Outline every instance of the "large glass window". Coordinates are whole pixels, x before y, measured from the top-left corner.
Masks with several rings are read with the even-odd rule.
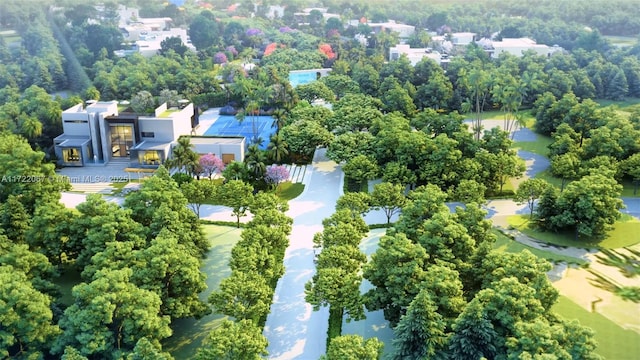
[[[139,159],[138,159],[140,164],[143,165],[160,165],[160,156],[159,152],[154,150],[155,151],[140,151],[138,155]]]
[[[81,162],[81,156],[80,149],[78,148],[64,148],[66,149],[62,149],[63,161],[67,163],[77,163]]]
[[[131,125],[110,125],[111,137],[111,151],[113,157],[128,157],[130,153],[130,148],[134,147],[133,138],[133,133]]]

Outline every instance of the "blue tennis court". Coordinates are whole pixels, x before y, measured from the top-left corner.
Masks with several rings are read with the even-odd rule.
[[[258,145],[260,149],[266,150],[269,142],[270,136],[275,132],[276,128],[272,126],[274,119],[270,116],[247,116],[241,123],[235,116],[227,115],[220,115],[217,119],[204,133],[204,135],[215,136],[245,136],[247,144],[252,144],[255,136],[262,138],[262,143]]]

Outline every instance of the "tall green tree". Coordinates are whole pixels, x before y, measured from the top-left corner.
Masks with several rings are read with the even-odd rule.
[[[385,236],[381,238],[378,250],[372,256],[370,262],[365,265],[363,275],[374,287],[364,295],[367,310],[373,311],[383,309],[385,318],[395,327],[406,309],[422,288],[422,284],[426,277],[426,271],[428,256],[424,248],[411,242],[404,234],[400,233],[392,236]]]
[[[0,319],[0,355],[4,358],[30,359],[43,357],[44,352],[60,333],[59,327],[54,324],[51,306],[51,298],[35,289],[28,278],[23,272],[8,265],[0,266]]]
[[[312,157],[316,147],[328,145],[334,137],[328,130],[316,121],[302,120],[298,120],[284,127],[281,132],[284,139],[287,143],[290,151],[298,155],[298,157],[306,158],[310,159]]]
[[[160,309],[160,314],[169,316],[173,319],[192,317],[199,318],[209,312],[209,307],[197,296],[207,288],[205,280],[206,276],[200,269],[202,261],[198,257],[191,255],[185,245],[179,243],[178,237],[167,231],[159,234],[156,238],[152,240],[148,247],[135,253],[135,259],[131,267],[133,271],[131,281],[142,289],[155,292],[160,298],[162,302]]]
[[[188,33],[194,46],[200,51],[216,44],[219,42],[219,33],[218,24],[215,19],[213,13],[207,10],[203,11],[193,19],[188,29]]]
[[[394,349],[390,358],[395,360],[408,359],[434,359],[443,356],[442,351],[445,347],[447,340],[445,329],[445,323],[441,315],[436,312],[436,307],[427,291],[422,290],[414,299],[409,306],[405,315],[403,315],[398,324],[394,329],[395,336],[393,341]]]
[[[373,144],[375,140],[374,136],[371,133],[359,131],[360,132],[349,132],[338,135],[329,145],[326,156],[338,163],[351,159],[358,155],[371,155],[373,152]]]
[[[357,155],[349,160],[342,168],[344,172],[346,177],[355,181],[359,182],[363,182],[367,180],[371,180],[375,178],[378,174],[379,170],[378,166],[374,160],[369,157],[365,155]]]
[[[321,357],[321,360],[380,360],[381,358],[384,344],[375,337],[365,340],[360,335],[345,335],[334,338],[328,346],[326,354]]]
[[[551,162],[551,173],[555,176],[562,178],[561,191],[563,191],[568,181],[576,179],[580,176],[579,175],[581,165],[581,161],[578,155],[574,152],[570,152],[563,154],[552,157]]]
[[[390,221],[393,215],[399,213],[402,208],[406,203],[407,200],[404,193],[405,187],[399,184],[393,184],[386,182],[374,185],[373,191],[371,195],[371,204],[373,208],[383,210],[387,219],[387,224],[390,224]]]
[[[362,216],[369,211],[371,207],[370,205],[371,199],[369,193],[357,192],[347,192],[340,197],[337,201],[336,206],[336,210],[348,209],[355,214]]]
[[[408,238],[417,241],[418,235],[422,230],[424,221],[441,212],[449,212],[448,208],[444,203],[447,196],[437,185],[427,184],[429,185],[419,187],[409,192],[408,196],[409,201],[403,208],[401,215],[395,227],[398,231],[406,234]]]
[[[252,320],[257,326],[268,313],[273,295],[273,290],[267,283],[261,274],[251,272],[247,273],[238,271],[234,271],[231,276],[223,280],[220,285],[218,291],[214,291],[209,297],[209,301],[213,306],[216,312],[231,316],[239,320],[245,319]]]
[[[169,326],[170,317],[160,315],[161,300],[159,296],[151,291],[141,289],[130,282],[132,273],[131,269],[103,271],[96,275],[96,279],[90,283],[82,283],[74,287],[73,293],[74,299],[73,305],[66,309],[63,317],[60,321],[60,326],[64,331],[53,347],[53,353],[63,353],[65,346],[73,346],[86,356],[97,356],[104,359],[117,359],[125,353],[133,349],[140,338],[145,337],[159,346],[159,341],[170,336],[172,331]]]
[[[483,65],[478,62],[473,64],[473,66],[468,72],[464,71],[460,74],[458,87],[459,86],[463,87],[467,92],[468,98],[463,105],[463,110],[475,112],[475,117],[473,125],[473,130],[477,140],[479,140],[482,131],[481,116],[492,88],[492,83],[489,69],[485,69]]]
[[[144,227],[144,233],[148,241],[154,238],[163,230],[169,230],[178,237],[180,243],[186,246],[193,255],[200,256],[209,250],[209,244],[203,234],[197,215],[187,207],[187,200],[180,190],[177,184],[170,176],[165,167],[161,166],[152,177],[146,180],[138,191],[128,194],[125,200],[124,207],[131,210],[131,218]]]
[[[126,360],[149,360],[153,359],[162,360],[173,360],[173,357],[169,353],[165,352],[159,347],[151,341],[144,337],[139,339],[134,348],[132,352],[127,355]]]
[[[318,258],[317,271],[312,280],[305,284],[305,299],[317,310],[321,307],[328,306],[342,318],[345,314],[348,320],[361,320],[365,318],[363,302],[359,290],[362,279],[361,268],[367,258],[358,248],[351,245],[335,245],[322,250]]]
[[[251,185],[245,183],[241,180],[231,180],[221,186],[219,193],[220,199],[222,204],[232,208],[232,215],[236,217],[237,222],[236,222],[238,229],[240,226],[240,217],[246,216],[247,211],[251,205],[253,200],[253,190]]]
[[[530,211],[530,218],[532,218],[535,204],[538,199],[542,196],[547,187],[551,186],[549,183],[542,179],[537,179],[528,179],[519,184],[518,188],[514,196],[514,201],[521,203],[526,203]]]
[[[92,194],[88,196],[85,202],[78,205],[79,216],[75,217],[70,225],[71,232],[67,246],[70,250],[68,255],[77,254],[75,259],[74,266],[81,270],[91,262],[91,258],[99,252],[103,251],[109,242],[132,242],[136,248],[143,248],[146,244],[143,227],[131,218],[131,210],[122,208],[116,204],[107,202],[99,195]]]
[[[262,334],[261,329],[250,320],[240,320],[236,322],[228,320],[224,320],[217,328],[210,332],[203,347],[199,348],[195,357],[198,360],[218,359],[225,360],[234,360],[238,359],[249,360],[259,360],[268,354],[266,349],[268,345],[268,341]]]
[[[189,182],[185,182],[180,185],[180,189],[189,203],[189,207],[195,212],[198,218],[200,217],[200,207],[206,202],[217,198],[218,193],[220,186],[216,183],[210,180],[201,180]]]
[[[45,255],[51,263],[57,266],[61,264],[68,259],[73,259],[77,257],[77,250],[73,249],[69,246],[70,225],[78,214],[75,209],[68,209],[56,199],[39,203],[32,218],[31,226],[26,234],[26,238],[29,245],[32,249]]]
[[[557,199],[556,206],[557,214],[551,217],[551,221],[560,228],[573,228],[576,237],[599,237],[604,235],[621,215],[619,210],[624,206],[620,198],[622,186],[609,176],[601,174],[592,174],[570,183]]]
[[[270,136],[270,141],[267,147],[267,157],[271,160],[278,164],[282,163],[282,162],[289,153],[287,144],[282,135],[276,133]]]
[[[30,227],[31,223],[31,218],[20,201],[21,196],[10,195],[0,208],[0,228],[4,229],[4,234],[12,241],[19,244],[25,243],[26,239],[26,234]]]
[[[35,211],[37,201],[48,199],[59,199],[59,190],[70,189],[70,184],[59,179],[55,173],[54,165],[45,162],[45,154],[40,151],[34,151],[26,140],[20,136],[4,132],[0,134],[0,178],[2,185],[0,189],[0,202],[4,203],[11,195],[20,196],[20,201],[29,215]]]

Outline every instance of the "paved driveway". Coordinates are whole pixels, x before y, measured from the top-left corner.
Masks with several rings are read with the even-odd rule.
[[[289,203],[290,207],[288,215],[293,218],[293,229],[290,238],[290,244],[285,253],[285,274],[280,280],[275,290],[274,300],[264,328],[264,334],[269,342],[269,359],[294,360],[292,359],[316,360],[325,353],[326,334],[328,323],[328,307],[314,312],[304,298],[304,286],[312,277],[315,271],[312,239],[314,234],[323,230],[322,220],[334,214],[336,202],[342,191],[342,173],[336,164],[326,158],[324,149],[318,149],[311,168],[312,173],[308,175],[304,193]]]

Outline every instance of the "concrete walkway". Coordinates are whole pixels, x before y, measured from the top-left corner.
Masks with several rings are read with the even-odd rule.
[[[313,311],[311,305],[305,302],[304,286],[313,276],[315,269],[312,241],[314,234],[323,230],[322,220],[334,214],[336,202],[342,191],[342,173],[339,166],[325,157],[325,148],[316,151],[312,165],[307,169],[305,189],[303,194],[289,203],[290,209],[287,214],[294,219],[292,233],[290,237],[290,244],[285,253],[285,273],[278,283],[271,308],[263,331],[269,342],[269,359],[291,360],[296,359],[315,360],[325,353],[326,334],[328,323],[328,308],[322,308],[318,311]]]

